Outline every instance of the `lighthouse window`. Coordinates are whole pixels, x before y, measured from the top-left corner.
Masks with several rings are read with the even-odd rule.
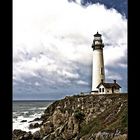
[[[103,67],[101,67],[101,75],[103,75]]]

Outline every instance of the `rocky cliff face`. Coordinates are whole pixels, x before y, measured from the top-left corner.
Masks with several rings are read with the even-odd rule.
[[[35,140],[33,139],[44,140],[127,140],[127,105],[127,94],[110,94],[106,95],[83,95],[68,97],[66,97],[63,99],[55,102],[46,109],[41,117],[42,123],[39,127],[41,129],[33,134],[25,132],[21,132],[16,135],[19,130],[15,130],[13,133],[13,140],[24,139],[30,139]]]

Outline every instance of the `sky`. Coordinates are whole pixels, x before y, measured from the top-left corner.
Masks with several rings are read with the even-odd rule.
[[[14,0],[13,3],[13,100],[53,100],[60,99],[66,96],[75,95],[84,92],[91,92],[92,63],[92,56],[93,50],[91,47],[94,38],[93,36],[98,31],[102,36],[103,42],[105,46],[103,52],[104,50],[105,78],[106,82],[113,82],[114,78],[121,86],[121,92],[127,92],[127,22],[127,18],[115,9],[111,8],[107,9],[105,5],[98,3],[94,4],[90,4],[87,6],[82,6],[79,0],[75,2],[71,2],[67,0]]]

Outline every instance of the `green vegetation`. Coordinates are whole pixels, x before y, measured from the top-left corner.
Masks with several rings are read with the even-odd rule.
[[[56,101],[52,106],[48,108],[45,113],[46,117],[45,119],[52,115],[52,114],[59,106],[59,109],[64,115],[67,111],[67,114],[68,118],[65,118],[68,123],[69,121],[69,117],[73,115],[74,112],[74,117],[78,126],[77,133],[72,137],[77,137],[78,139],[83,138],[88,140],[92,137],[94,139],[97,133],[100,132],[105,132],[108,134],[112,134],[114,135],[117,131],[121,134],[127,134],[128,120],[127,98],[127,94],[109,94],[107,95],[83,95],[85,96],[79,95],[75,95],[70,97],[66,97],[66,98],[60,101]],[[65,131],[61,133],[63,133],[63,135],[69,134],[66,129],[68,127],[65,127]],[[70,128],[73,129],[73,128],[74,127]]]
[[[102,126],[103,127],[100,120],[98,119],[100,118],[94,118],[96,119],[92,119],[94,120],[92,121],[87,124],[83,123],[82,127],[80,131],[80,137],[84,136],[85,135],[92,134],[98,132],[100,129],[101,131]]]
[[[117,119],[111,123],[111,124],[106,127],[106,130],[118,129],[123,133],[125,133],[126,129],[127,131],[128,123],[128,112],[126,111],[128,111],[126,106],[124,107],[123,108],[119,113],[118,113],[116,117],[117,117]]]
[[[80,122],[82,122],[84,120],[85,114],[84,113],[79,111],[80,110],[76,110],[74,113],[74,117]]]
[[[128,115],[127,108],[127,104],[123,103],[116,102],[118,103],[112,104],[104,111],[104,112],[97,116],[97,118],[93,118],[93,120],[86,124],[85,121],[82,125],[80,130],[79,137],[81,137],[83,136],[87,138],[91,136],[91,135],[96,133],[100,131],[111,132],[116,132],[114,131],[119,130],[123,135],[123,133],[127,133],[128,121]],[[121,105],[122,103],[123,105],[119,111],[118,110],[118,109]]]

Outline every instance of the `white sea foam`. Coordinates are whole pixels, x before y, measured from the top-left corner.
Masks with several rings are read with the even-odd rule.
[[[29,122],[35,119],[36,118],[41,116],[41,114],[33,114],[35,115],[30,115],[30,117],[28,117],[18,116],[18,117],[13,119],[13,130],[16,129],[21,129],[21,130],[29,132],[30,131],[33,133],[38,130],[39,130],[39,128],[31,129],[29,129],[29,125],[32,123],[38,123],[39,124],[43,121],[39,121]],[[27,121],[25,122],[20,122],[24,120],[25,120]]]
[[[33,107],[27,110],[35,110],[39,108]]]
[[[45,110],[47,108],[45,107],[40,107],[37,109],[41,110]]]
[[[31,133],[33,133],[38,130],[39,130],[39,128],[31,129],[29,129],[29,125],[32,123],[39,123],[39,124],[43,121],[39,121],[29,122],[32,121],[36,118],[40,118],[42,113],[44,112],[39,113],[35,113],[30,115],[25,115],[29,113],[28,111],[25,111],[21,113],[23,115],[19,115],[15,117],[13,117],[13,130],[16,129],[20,129],[24,131],[28,131],[27,132],[31,131]],[[12,114],[16,115],[19,114],[15,112]],[[27,121],[25,122],[20,122],[24,120],[25,120]]]
[[[27,132],[31,131],[31,133],[33,133],[41,128],[29,129],[29,125],[35,123],[41,124],[40,123],[43,121],[34,121],[33,120],[36,118],[40,118],[44,111],[47,107],[48,105],[49,107],[50,102],[46,103],[48,102],[14,102],[13,105],[13,130],[16,129],[20,129]],[[29,121],[32,121],[32,122]]]
[[[41,128],[29,129],[29,124],[31,123],[25,122],[22,123],[13,123],[13,130],[16,129],[20,129],[27,132],[31,131],[31,133],[33,133]]]

